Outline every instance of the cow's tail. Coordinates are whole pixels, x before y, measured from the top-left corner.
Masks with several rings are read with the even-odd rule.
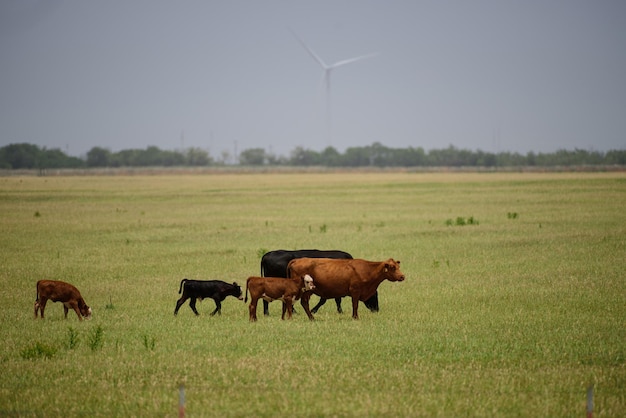
[[[182,291],[183,283],[187,281],[188,279],[185,278],[181,280],[179,288],[179,293],[178,291],[179,295]]]
[[[249,285],[250,278],[248,278],[246,282],[246,286],[245,297],[244,302],[247,303],[248,291],[248,283]]]
[[[39,300],[39,289],[41,280],[37,282],[36,287],[36,301],[34,302],[38,302]]]
[[[39,300],[39,291],[40,281],[38,281],[36,285],[36,299],[34,303],[34,312],[35,320],[38,316],[38,310],[40,309]]]

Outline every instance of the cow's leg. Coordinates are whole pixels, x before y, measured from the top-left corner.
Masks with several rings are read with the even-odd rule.
[[[352,315],[353,319],[359,319],[358,316],[358,310],[359,300],[358,296],[354,295],[352,295],[352,303],[353,313]]]
[[[80,310],[77,302],[72,302],[70,305],[76,313],[80,321],[84,320],[83,319],[82,315],[80,312]],[[67,313],[68,309],[64,304],[66,317],[67,319]]]
[[[364,302],[364,303],[368,309],[372,312],[379,312],[379,309],[378,294],[376,291],[373,296]]]
[[[251,300],[249,307],[249,319],[252,323],[253,322],[257,321],[257,317],[256,313],[257,309],[257,305],[258,299],[257,299],[253,297]]]
[[[46,298],[42,298],[38,301],[40,302],[36,302],[36,311],[34,312],[37,312],[37,308],[38,308],[42,319],[44,319],[44,312],[47,301],[47,299]]]
[[[265,300],[263,300],[263,311],[265,316],[269,316],[269,302]]]
[[[196,316],[199,316],[199,314],[196,308],[196,297],[191,297],[190,303],[190,307]]]
[[[36,300],[34,304],[34,317],[36,320],[38,316],[39,304],[39,300]]]
[[[216,303],[216,307],[215,310],[209,315],[214,316],[217,312],[217,314],[221,315],[221,301],[218,299],[214,299],[215,303]]]
[[[301,304],[307,314],[307,315],[310,320],[314,320],[314,318],[311,312],[309,305],[309,300],[312,294],[307,292],[302,295],[301,300]]]
[[[180,308],[188,298],[188,296],[187,295],[183,293],[183,294],[179,300],[177,301],[174,313],[176,316]]]
[[[67,319],[67,315],[69,310],[69,307],[65,304],[67,303],[63,303],[64,315],[65,319]]]
[[[335,298],[335,300],[337,308],[337,312],[341,314],[342,313],[343,313],[341,305],[341,297],[337,297],[339,298]]]
[[[317,313],[318,310],[326,303],[327,299],[321,298],[320,298],[319,302],[315,305],[311,311],[313,313]]]

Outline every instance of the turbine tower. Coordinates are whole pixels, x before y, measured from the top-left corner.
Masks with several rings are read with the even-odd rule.
[[[326,124],[328,140],[328,145],[332,144],[331,113],[331,74],[333,70],[339,67],[358,61],[376,56],[379,53],[372,53],[356,57],[338,61],[330,65],[327,64],[291,29],[290,30],[293,35],[314,60],[320,65],[323,71],[323,77],[322,82],[325,86],[326,94]]]

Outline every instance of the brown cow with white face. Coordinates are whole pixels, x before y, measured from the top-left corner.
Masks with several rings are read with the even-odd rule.
[[[271,302],[275,300],[280,300],[283,302],[282,319],[285,320],[285,311],[288,315],[288,319],[291,319],[293,311],[293,302],[301,297],[303,293],[314,289],[313,279],[307,275],[290,278],[264,277],[249,277],[247,280],[245,298],[247,303],[248,291],[250,292],[251,301],[249,307],[250,321],[256,321],[257,317],[256,313],[258,300],[261,299]]]
[[[63,303],[65,318],[67,318],[69,308],[73,308],[81,322],[84,316],[87,319],[91,318],[92,312],[91,308],[87,305],[76,287],[68,283],[62,281],[46,280],[39,280],[36,285],[37,293],[37,298],[34,305],[35,317],[38,318],[38,311],[40,311],[42,320],[44,317],[44,312],[47,301],[50,300]]]
[[[301,303],[310,320],[314,319],[309,308],[309,300],[312,293],[326,299],[348,296],[352,296],[353,318],[358,320],[358,303],[369,299],[375,294],[379,285],[385,280],[394,281],[402,281],[406,279],[400,268],[400,262],[390,258],[386,261],[380,262],[373,262],[360,259],[346,259],[302,258],[292,260],[287,267],[290,277],[299,277],[309,274],[315,282],[315,289],[306,292],[302,295]]]

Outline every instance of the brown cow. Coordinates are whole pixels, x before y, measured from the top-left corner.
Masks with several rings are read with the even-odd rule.
[[[376,293],[378,287],[383,280],[396,281],[402,281],[406,278],[399,268],[400,262],[392,259],[382,262],[373,262],[360,259],[349,259],[302,258],[292,260],[287,267],[290,277],[300,277],[306,274],[310,275],[315,280],[315,289],[305,292],[301,298],[301,303],[310,320],[314,319],[309,308],[309,300],[312,293],[326,299],[348,296],[352,296],[353,318],[358,320],[358,301],[366,301]]]
[[[245,302],[247,302],[248,294],[249,289],[251,300],[249,307],[250,321],[256,321],[257,317],[256,313],[258,300],[261,298],[269,302],[276,300],[280,300],[283,302],[282,319],[285,320],[285,311],[288,315],[288,319],[291,319],[293,311],[293,302],[301,297],[304,292],[314,289],[313,280],[308,274],[290,279],[271,277],[248,277],[246,287]]]
[[[63,303],[65,318],[67,318],[69,308],[73,308],[81,322],[84,316],[87,319],[91,318],[92,312],[91,308],[87,306],[78,289],[74,286],[68,283],[62,281],[46,280],[39,280],[36,285],[37,293],[37,298],[34,305],[35,318],[37,318],[39,309],[43,320],[44,312],[47,301],[50,300]]]

